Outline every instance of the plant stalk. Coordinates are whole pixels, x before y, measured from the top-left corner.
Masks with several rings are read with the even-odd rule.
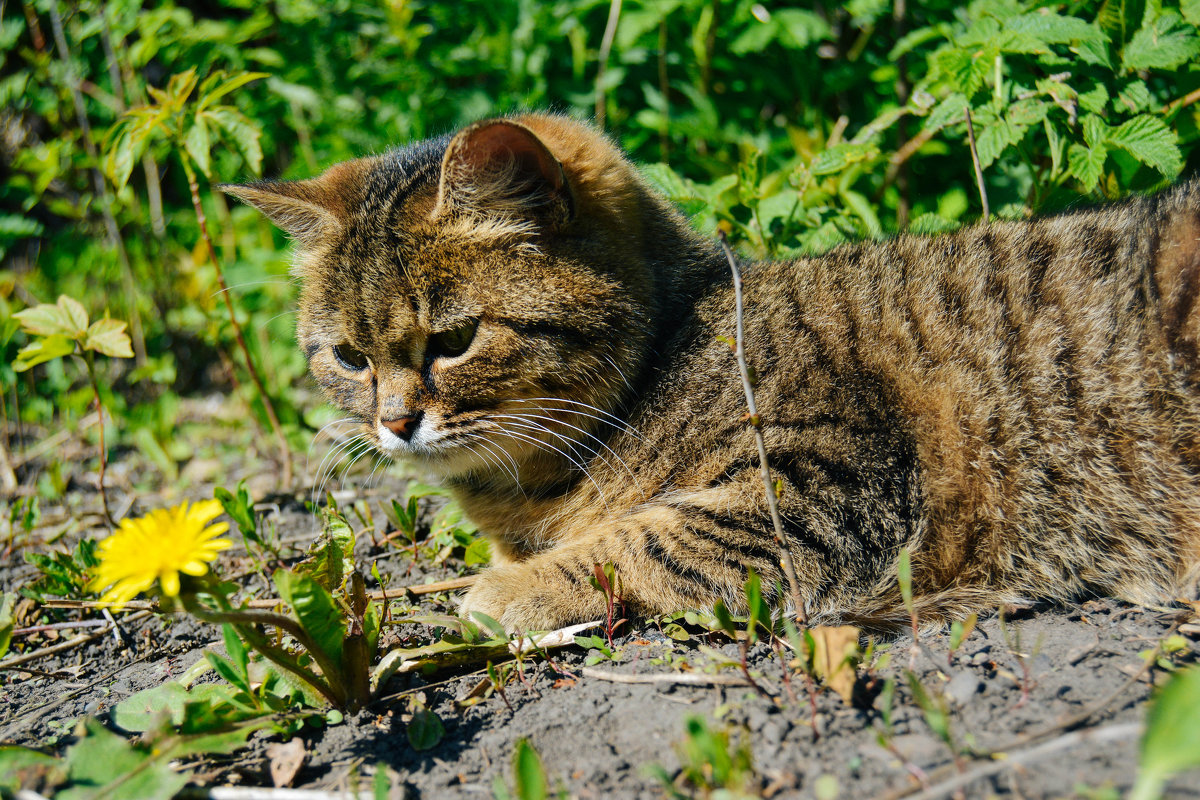
[[[91,351],[84,349],[83,354],[88,376],[94,395],[94,402],[98,418],[99,444],[99,464],[98,487],[104,516],[111,529],[115,524],[110,512],[105,491],[106,457],[106,452],[103,409],[98,382],[94,366],[94,356]]]
[[[728,244],[725,234],[720,231],[720,243],[732,271],[735,294],[736,320],[736,345],[735,354],[750,415],[750,423],[754,433],[760,460],[760,469],[772,522],[775,542],[781,553],[781,560],[791,593],[797,620],[804,624],[806,615],[793,560],[786,539],[778,507],[778,502],[771,476],[766,448],[744,350],[744,317],[742,276],[735,257]]]
[[[237,343],[244,357],[247,369],[259,394],[277,442],[283,467],[283,484],[289,487],[292,483],[292,473],[291,454],[273,405],[246,343],[242,328],[238,321],[221,265],[208,230],[206,216],[202,207],[197,176],[187,155],[181,152],[180,157],[187,178],[194,211],[208,255],[215,268],[220,294],[224,301]]]

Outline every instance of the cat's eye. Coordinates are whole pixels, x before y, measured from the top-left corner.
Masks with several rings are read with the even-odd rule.
[[[431,361],[437,358],[446,357],[455,357],[463,354],[469,347],[475,335],[478,325],[478,319],[468,321],[454,328],[434,334],[429,339],[426,352],[426,360]]]
[[[346,343],[333,346],[333,354],[341,366],[350,371],[360,371],[366,368],[369,362],[366,356],[360,351]]]

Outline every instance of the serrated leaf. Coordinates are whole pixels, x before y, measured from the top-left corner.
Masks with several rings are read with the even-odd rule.
[[[261,138],[262,130],[237,110],[229,106],[220,106],[208,110],[204,115],[219,127],[227,139],[231,142],[250,170],[256,175],[260,174],[262,162]]]
[[[330,594],[315,581],[309,577],[281,569],[274,572],[273,579],[281,597],[291,606],[300,624],[333,664],[340,664],[347,627],[345,619]]]
[[[1194,28],[1186,25],[1178,14],[1167,12],[1162,14],[1136,32],[1125,48],[1122,58],[1125,71],[1132,71],[1148,69],[1172,70],[1200,56],[1200,40]]]
[[[1088,40],[1103,39],[1104,35],[1100,29],[1077,17],[1061,15],[1046,9],[1042,9],[1014,17],[1005,21],[1003,30],[1029,35],[1046,44],[1064,44]]]
[[[820,152],[813,159],[810,168],[813,175],[825,175],[839,173],[853,164],[872,160],[879,155],[878,147],[872,144],[865,144],[846,142]]]
[[[1185,20],[1195,26],[1200,27],[1200,0],[1181,0],[1180,5],[1181,13]]]
[[[1104,0],[1097,14],[1096,21],[1097,25],[1117,44],[1123,44],[1130,39],[1142,24],[1145,6],[1145,0]]]
[[[1136,113],[1150,110],[1152,99],[1149,89],[1144,81],[1136,79],[1128,82],[1118,91],[1118,102],[1126,113]]]
[[[81,333],[83,329],[76,327],[71,317],[61,304],[41,304],[15,313],[13,317],[19,321],[23,330],[36,335],[45,336],[52,336],[61,335],[73,338]]]
[[[924,126],[926,130],[938,131],[950,125],[964,122],[967,105],[966,97],[960,93],[950,95],[934,107],[927,118]]]
[[[986,169],[1009,147],[1021,141],[1024,133],[1024,128],[1012,124],[1007,120],[996,120],[989,124],[975,125],[977,134],[976,139],[978,156],[982,167]]]
[[[234,75],[222,81],[214,88],[211,84],[222,77],[224,73],[216,73],[204,82],[199,90],[198,110],[202,111],[211,106],[222,97],[251,82],[270,77],[268,73],[256,72],[249,72]]]
[[[1106,87],[1101,83],[1098,82],[1089,89],[1079,92],[1078,97],[1078,103],[1083,110],[1097,114],[1105,114],[1109,101],[1109,95]]]
[[[1139,161],[1152,167],[1168,178],[1176,177],[1182,170],[1184,163],[1176,135],[1160,118],[1148,115],[1140,115],[1109,131],[1107,142],[1112,146],[1122,149]]]
[[[125,333],[127,322],[106,318],[97,321],[89,327],[82,343],[84,349],[92,350],[111,357],[129,358],[133,356],[130,337]]]
[[[201,172],[206,177],[211,177],[211,140],[206,121],[203,117],[198,115],[184,138],[185,149]]]
[[[18,373],[26,371],[39,364],[73,353],[75,348],[74,341],[64,336],[49,336],[38,339],[22,348],[18,353],[17,357],[12,363],[13,370]]]
[[[1068,151],[1068,168],[1070,173],[1078,179],[1086,191],[1090,191],[1096,187],[1102,173],[1108,150],[1107,145],[1102,143],[1091,148],[1078,144],[1072,144]]]

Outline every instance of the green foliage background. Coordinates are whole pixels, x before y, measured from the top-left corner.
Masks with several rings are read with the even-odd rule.
[[[0,259],[0,382],[6,415],[41,423],[78,420],[90,399],[81,375],[59,360],[19,376],[9,366],[25,340],[10,314],[65,293],[79,299],[95,319],[105,313],[132,322],[137,359],[105,363],[108,406],[122,419],[111,445],[141,448],[169,479],[194,450],[175,430],[180,396],[237,378],[245,403],[264,411],[243,374],[193,210],[183,165],[196,166],[201,198],[253,350],[292,442],[302,445],[323,418],[300,390],[304,365],[291,343],[293,287],[286,275],[285,240],[249,209],[229,207],[209,183],[267,177],[307,178],[331,163],[446,132],[480,117],[543,107],[584,118],[603,116],[603,126],[702,227],[721,225],[754,257],[778,257],[823,250],[841,241],[907,229],[940,231],[977,218],[982,210],[965,128],[969,107],[991,211],[1012,218],[1152,189],[1196,170],[1200,102],[1200,0],[1038,2],[1034,0],[854,0],[843,5],[722,0],[494,0],[487,2],[311,0],[181,2],[4,0],[0,4]],[[76,89],[88,124],[77,116]]]

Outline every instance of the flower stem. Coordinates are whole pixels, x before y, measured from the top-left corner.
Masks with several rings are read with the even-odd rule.
[[[84,349],[83,354],[89,380],[94,393],[94,402],[98,418],[99,442],[99,465],[98,488],[105,518],[110,528],[115,525],[108,506],[105,489],[106,457],[106,450],[104,432],[104,418],[99,386],[94,367],[94,356],[92,351]]]
[[[286,487],[292,484],[292,461],[290,451],[271,399],[267,392],[245,340],[242,329],[238,321],[222,268],[209,233],[205,214],[201,203],[197,176],[186,153],[180,152],[180,158],[188,181],[194,212],[197,219],[209,258],[215,269],[221,295],[224,301],[237,342],[245,360],[247,369],[259,394],[278,444],[283,467],[283,482]]]

